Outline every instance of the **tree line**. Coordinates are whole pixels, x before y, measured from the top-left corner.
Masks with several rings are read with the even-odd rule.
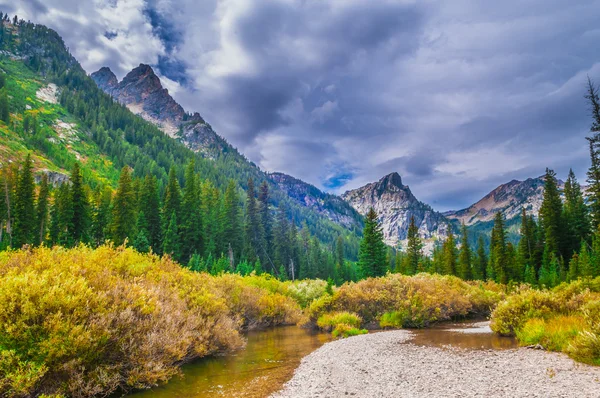
[[[270,207],[268,183],[264,182],[255,188],[253,179],[249,180],[245,197],[232,179],[223,191],[196,173],[193,160],[186,167],[183,187],[179,182],[174,168],[170,171],[167,183],[162,192],[157,178],[149,174],[143,178],[135,178],[130,168],[125,166],[121,171],[116,192],[109,186],[93,188],[84,182],[79,163],[75,163],[68,180],[55,186],[49,183],[47,173],[41,174],[39,184],[35,183],[32,158],[29,154],[21,165],[0,168],[0,186],[2,193],[0,204],[0,248],[19,248],[25,245],[42,245],[71,247],[81,244],[97,246],[109,241],[117,245],[133,246],[137,251],[171,255],[174,259],[196,271],[204,271],[216,274],[222,272],[237,272],[242,274],[267,272],[283,280],[313,278],[330,279],[337,283],[357,279],[353,264],[344,260],[345,239],[340,235],[334,245],[324,246],[309,231],[306,225],[296,226],[284,202],[277,208]]]
[[[590,152],[591,164],[587,174],[587,191],[585,195],[573,171],[570,171],[562,189],[553,170],[547,168],[544,178],[544,193],[542,203],[537,217],[522,209],[518,244],[514,245],[507,239],[506,220],[500,211],[495,216],[489,247],[485,243],[482,235],[478,236],[476,248],[471,247],[468,227],[463,224],[460,228],[460,238],[454,235],[452,226],[448,225],[448,233],[444,241],[434,247],[432,256],[423,255],[423,244],[413,217],[410,221],[406,249],[391,255],[383,243],[383,235],[377,221],[377,216],[372,208],[368,213],[359,254],[359,266],[364,276],[380,276],[389,271],[411,275],[421,272],[425,272],[454,275],[466,280],[492,280],[503,284],[524,282],[538,286],[553,287],[564,281],[569,281],[584,277],[594,277],[600,275],[600,100],[597,89],[589,78],[586,97],[590,106],[592,115],[591,136],[587,138]]]

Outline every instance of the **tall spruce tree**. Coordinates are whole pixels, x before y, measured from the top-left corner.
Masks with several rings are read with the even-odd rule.
[[[110,226],[112,198],[112,190],[108,185],[99,189],[96,194],[95,204],[94,204],[92,220],[92,238],[95,245],[103,244],[108,238],[110,234],[109,228]]]
[[[163,215],[163,231],[167,230],[173,214],[179,219],[179,214],[181,207],[181,191],[175,167],[171,167],[169,171],[168,182],[165,190],[162,215]]]
[[[464,280],[468,280],[472,279],[472,252],[469,244],[467,226],[463,223],[461,226],[461,243],[458,266],[458,276]]]
[[[539,214],[540,219],[540,223],[543,229],[545,249],[559,261],[563,258],[564,247],[565,238],[564,240],[565,225],[563,215],[563,205],[561,199],[555,172],[550,169],[546,169],[546,173],[544,179],[544,194],[542,203]],[[550,257],[546,255],[546,260],[549,261]]]
[[[147,230],[147,238],[150,246],[155,253],[162,253],[162,231],[160,195],[159,194],[158,183],[157,178],[148,174],[144,179],[140,194],[138,211],[143,214],[145,220],[144,220]]]
[[[592,119],[592,123],[590,127],[591,136],[587,138],[589,145],[591,164],[587,174],[588,190],[587,188],[588,203],[590,208],[590,212],[592,224],[592,230],[597,230],[600,226],[600,99],[597,89],[592,81],[588,77],[588,88],[586,98],[589,102]]]
[[[46,238],[48,227],[49,203],[50,189],[48,179],[48,175],[44,173],[39,188],[39,192],[36,205],[36,211],[35,218],[36,222],[35,239],[35,243],[38,245],[44,244]]]
[[[33,174],[33,164],[29,153],[25,159],[18,174],[18,178],[16,188],[14,200],[14,221],[12,238],[13,246],[19,248],[24,245],[33,243],[36,235],[35,204],[35,188]]]
[[[486,272],[487,276],[495,280],[496,282],[506,284],[508,281],[509,274],[508,269],[508,258],[506,236],[504,216],[501,212],[497,212],[494,219],[494,224],[491,237],[489,266]]]
[[[130,241],[135,237],[136,217],[136,210],[135,193],[133,187],[130,168],[126,166],[121,170],[118,185],[113,204],[111,224],[111,237],[115,244],[122,245],[128,237]]]
[[[473,270],[473,279],[478,280],[486,280],[486,269],[488,261],[485,249],[485,243],[483,237],[480,235],[477,242],[477,249],[476,251],[477,255],[474,263]]]
[[[360,244],[358,264],[364,277],[376,277],[385,275],[387,269],[386,258],[386,247],[383,241],[383,233],[378,220],[378,216],[374,209],[370,208],[365,218],[365,223],[363,231],[363,236]]]
[[[259,208],[257,204],[254,183],[253,179],[251,177],[248,182],[245,221],[245,256],[248,261],[254,263],[258,256],[262,254],[261,247],[263,243],[264,234],[262,228],[262,224],[260,220]]]
[[[241,213],[238,194],[235,182],[230,179],[224,195],[223,212],[223,242],[228,252],[231,250],[232,261],[234,264],[241,258],[242,242]]]
[[[457,261],[458,255],[456,247],[456,243],[454,235],[450,225],[447,226],[448,233],[447,237],[443,244],[442,248],[443,254],[442,273],[448,275],[456,275],[457,267]]]
[[[70,232],[70,240],[75,244],[79,242],[87,243],[89,240],[89,234],[91,222],[90,208],[85,185],[84,185],[80,167],[78,162],[76,162],[73,167],[70,178],[71,187],[70,189],[72,212],[72,216],[73,218],[71,223],[72,229]]]
[[[187,263],[193,254],[201,252],[202,238],[202,221],[199,210],[200,208],[200,194],[195,172],[195,162],[191,161],[186,168],[185,175],[185,183],[183,192],[182,205],[180,212],[181,216],[179,226],[181,258],[182,262]],[[215,223],[219,220],[210,220]]]
[[[564,218],[566,225],[566,240],[565,244],[567,251],[564,255],[570,256],[579,249],[582,240],[588,240],[590,235],[590,226],[588,210],[584,200],[581,188],[572,169],[571,169],[564,186],[564,195],[565,199],[564,206]]]
[[[420,261],[422,257],[422,249],[423,247],[421,239],[419,235],[418,227],[416,225],[415,220],[412,215],[411,217],[407,233],[407,240],[406,265],[404,272],[408,274],[413,275],[417,273]]]

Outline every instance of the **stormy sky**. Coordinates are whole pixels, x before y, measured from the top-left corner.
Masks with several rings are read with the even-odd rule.
[[[596,0],[416,1],[366,0],[65,0],[0,0],[0,10],[55,28],[88,73],[108,65],[120,78],[140,63],[152,64],[175,99],[189,111],[199,111],[220,134],[265,170],[286,172],[336,194],[374,180],[397,170],[418,198],[441,210],[465,208],[501,183],[540,175],[550,166],[563,178],[571,166],[582,180],[589,163],[585,139],[591,122],[585,98],[586,74],[600,82],[600,2]]]

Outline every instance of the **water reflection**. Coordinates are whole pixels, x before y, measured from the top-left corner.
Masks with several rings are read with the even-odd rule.
[[[203,359],[183,367],[184,377],[172,380],[164,386],[131,395],[136,398],[165,397],[172,398],[196,398],[220,396],[229,397],[264,397],[277,390],[290,378],[301,359],[329,340],[329,335],[312,333],[297,327],[281,327],[272,329],[248,333],[246,347],[231,354]]]
[[[465,349],[493,349],[497,350],[517,348],[518,346],[516,339],[509,337],[503,337],[493,333],[489,327],[489,322],[461,322],[459,323],[450,323],[437,325],[429,329],[413,330],[414,336],[409,343],[425,346],[444,347],[448,346]]]

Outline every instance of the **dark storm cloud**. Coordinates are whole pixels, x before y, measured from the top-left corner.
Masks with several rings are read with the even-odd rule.
[[[600,59],[595,49],[600,39],[600,6],[596,0],[544,0],[492,2],[469,0],[440,1],[362,0],[226,0],[115,0],[111,2],[80,2],[75,0],[27,1],[11,9],[57,30],[89,73],[107,63],[120,76],[142,61],[156,66],[170,92],[190,111],[200,111],[217,130],[263,168],[284,171],[330,190],[343,191],[380,178],[384,174],[398,170],[417,197],[443,210],[453,207],[466,207],[500,183],[539,175],[550,166],[563,177],[571,166],[582,179],[588,163],[584,137],[590,125],[584,95],[586,74],[600,81]]]

